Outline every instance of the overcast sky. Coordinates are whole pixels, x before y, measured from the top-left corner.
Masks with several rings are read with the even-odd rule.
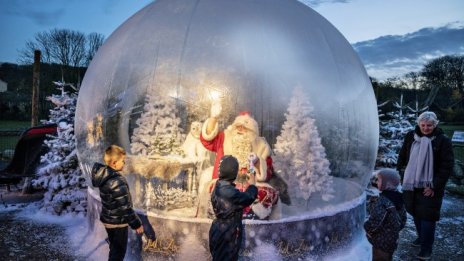
[[[464,0],[300,0],[321,14],[335,26],[347,39],[351,43],[362,59],[370,76],[380,79],[402,74],[414,70],[419,70],[424,63],[433,58],[447,54],[464,54]],[[24,47],[26,41],[33,38],[35,33],[49,30],[55,28],[62,28],[80,31],[84,33],[98,32],[108,37],[115,29],[134,13],[153,1],[149,0],[0,0],[0,62],[17,62],[18,50]]]

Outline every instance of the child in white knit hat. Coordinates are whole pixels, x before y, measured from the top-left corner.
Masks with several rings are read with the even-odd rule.
[[[400,182],[400,177],[397,171],[393,169],[380,169],[376,175],[377,180],[376,185],[380,192],[379,197],[371,197],[368,203],[367,208],[369,216],[368,220],[365,222],[364,227],[369,241],[373,247],[372,255],[374,260],[393,260],[393,254],[397,247],[400,230],[404,228],[406,221],[406,212],[401,192],[398,189]]]

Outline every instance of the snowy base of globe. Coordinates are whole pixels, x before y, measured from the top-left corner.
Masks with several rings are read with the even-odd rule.
[[[239,260],[262,260],[263,255],[273,258],[269,260],[293,260],[310,256],[325,256],[339,249],[347,247],[351,242],[361,234],[365,215],[365,194],[357,184],[343,179],[334,178],[333,186],[336,193],[334,199],[328,202],[323,202],[319,200],[314,200],[307,205],[307,210],[301,211],[301,207],[290,207],[284,206],[282,210],[284,214],[281,219],[265,221],[259,220],[243,220],[245,235]],[[192,209],[185,209],[179,212],[179,217],[175,217],[175,212],[165,213],[145,212],[139,211],[140,215],[147,219],[156,232],[157,241],[134,240],[132,246],[132,252],[139,252],[144,259],[167,260],[208,260],[210,256],[208,244],[208,235],[212,220],[200,218],[188,218],[188,212],[194,213]],[[318,194],[312,197],[317,198]]]

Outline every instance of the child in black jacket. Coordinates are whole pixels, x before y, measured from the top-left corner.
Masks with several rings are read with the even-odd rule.
[[[368,211],[369,217],[364,226],[367,236],[368,241],[372,244],[373,248],[372,254],[373,256],[373,260],[393,260],[393,254],[397,247],[400,229],[403,229],[406,223],[406,212],[401,193],[397,189],[400,183],[400,177],[397,171],[393,169],[381,169],[377,174],[377,187],[381,194],[377,197],[372,197],[368,203]]]
[[[120,147],[112,145],[105,150],[104,159],[106,165],[95,163],[92,170],[92,185],[99,188],[102,205],[100,220],[104,225],[107,232],[110,247],[109,256],[109,260],[123,260],[126,252],[128,237],[128,225],[139,234],[143,234],[143,227],[141,221],[133,209],[132,204],[131,197],[126,179],[117,172],[122,170],[125,164],[125,151]]]
[[[243,209],[253,203],[257,196],[258,191],[255,185],[255,178],[254,174],[248,174],[249,178],[248,182],[250,185],[245,192],[241,192],[236,188],[233,182],[237,177],[239,165],[237,159],[232,156],[226,155],[221,158],[219,169],[219,177],[211,196],[211,201],[216,218],[212,224],[209,233],[209,247],[214,261],[238,260],[238,256],[241,244],[243,231],[242,221]]]

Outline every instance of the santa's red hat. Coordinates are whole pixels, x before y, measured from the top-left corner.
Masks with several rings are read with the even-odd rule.
[[[258,124],[255,119],[254,120],[248,112],[241,112],[235,119],[233,123],[232,124],[233,127],[239,126],[241,125],[257,134],[259,133]]]

